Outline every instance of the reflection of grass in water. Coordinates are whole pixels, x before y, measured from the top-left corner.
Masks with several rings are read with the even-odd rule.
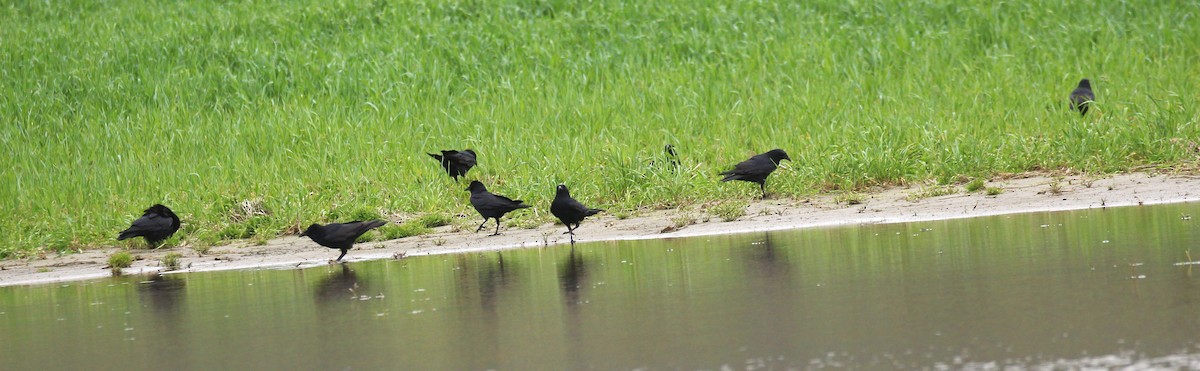
[[[971,3],[948,8],[934,4],[825,2],[799,5],[736,1],[566,2],[547,15],[530,2],[499,0],[475,3],[471,12],[440,2],[394,5],[386,3],[177,2],[148,4],[118,3],[84,9],[75,2],[37,2],[3,13],[6,99],[0,100],[0,134],[9,170],[0,174],[0,213],[24,216],[0,220],[0,241],[0,257],[22,256],[39,247],[60,251],[111,244],[112,235],[152,202],[165,202],[186,220],[180,238],[185,245],[214,244],[226,239],[268,239],[312,222],[346,221],[354,216],[424,213],[470,215],[463,182],[452,182],[424,152],[469,146],[480,152],[480,165],[469,174],[543,209],[553,196],[553,185],[564,181],[581,201],[620,217],[642,207],[695,205],[754,194],[751,187],[717,187],[716,173],[751,155],[779,146],[795,158],[769,179],[770,192],[778,197],[977,175],[1065,168],[1099,174],[1150,164],[1167,166],[1191,159],[1200,128],[1194,124],[1197,86],[1189,63],[1200,49],[1200,34],[1172,2],[1139,4],[1136,17],[1117,2],[1103,2],[1081,12],[1072,4]],[[1065,110],[1064,97],[1081,77],[1092,77],[1099,96],[1084,118]],[[675,144],[680,165],[661,167],[665,143]]]

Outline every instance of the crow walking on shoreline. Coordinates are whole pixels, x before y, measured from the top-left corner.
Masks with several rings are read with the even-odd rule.
[[[440,155],[437,154],[427,153],[431,157],[439,161],[448,174],[457,181],[459,176],[463,176],[473,167],[477,165],[477,157],[475,152],[469,148],[463,151],[449,150],[442,150]]]
[[[330,248],[339,250],[342,252],[336,260],[339,261],[345,256],[357,238],[371,229],[377,228],[386,224],[384,220],[373,220],[369,221],[354,221],[346,223],[331,223],[323,226],[318,224],[311,224],[299,237],[308,237],[320,245]]]
[[[527,208],[531,207],[520,200],[513,200],[507,197],[490,193],[484,185],[478,181],[472,181],[466,190],[471,191],[470,203],[484,219],[483,223],[479,226],[475,232],[479,232],[486,224],[489,219],[495,219],[496,223],[496,232],[490,236],[495,236],[500,234],[500,220],[505,214],[518,209]]]
[[[149,246],[154,248],[161,242],[171,236],[179,229],[181,224],[180,220],[172,210],[160,204],[155,204],[149,208],[145,209],[143,214],[144,215],[132,222],[130,227],[120,233],[117,240],[123,240],[135,237],[143,237]]]
[[[765,188],[765,183],[766,179],[777,167],[782,160],[791,160],[787,153],[781,149],[774,149],[765,153],[754,156],[747,160],[737,164],[734,169],[720,173],[724,178],[720,181],[740,180],[759,184],[763,200],[767,195]]]
[[[551,205],[551,213],[561,221],[569,230],[563,234],[570,234],[571,242],[574,245],[574,231],[587,216],[591,216],[603,211],[602,209],[595,209],[586,207],[570,196],[568,188],[563,184],[559,184],[556,189],[556,195]]]
[[[1085,115],[1087,112],[1090,104],[1095,98],[1093,91],[1092,91],[1089,79],[1086,78],[1081,80],[1076,88],[1070,93],[1071,108],[1080,112],[1081,116]]]

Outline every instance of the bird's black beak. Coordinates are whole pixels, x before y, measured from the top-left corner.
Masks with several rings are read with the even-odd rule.
[[[300,232],[299,237],[303,237],[307,236],[307,232],[306,231],[301,233]]]

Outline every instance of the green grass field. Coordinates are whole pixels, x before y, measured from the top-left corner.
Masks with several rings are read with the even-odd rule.
[[[514,214],[514,226],[546,222],[555,184],[565,182],[579,200],[624,216],[646,207],[672,207],[725,199],[753,199],[758,187],[744,183],[718,183],[716,173],[751,155],[779,147],[795,159],[768,180],[768,191],[783,197],[933,180],[945,183],[1004,172],[1039,170],[1103,173],[1147,167],[1190,168],[1197,164],[1200,72],[1200,4],[1176,1],[1036,3],[977,1],[858,2],[854,1],[456,1],[16,1],[0,3],[0,137],[7,166],[0,174],[0,258],[105,246],[142,246],[142,241],[117,243],[114,236],[151,203],[166,203],[185,219],[185,227],[168,244],[209,245],[230,239],[275,237],[312,222],[383,216],[399,222],[423,215],[466,215],[473,228],[480,220],[467,203],[466,182],[454,184],[425,152],[470,147],[480,153],[480,165],[467,176],[485,181],[493,192],[527,200],[535,209]],[[1091,78],[1098,98],[1086,118],[1065,109],[1066,96],[1083,77]],[[679,148],[684,170],[672,173],[649,165],[669,142]]]

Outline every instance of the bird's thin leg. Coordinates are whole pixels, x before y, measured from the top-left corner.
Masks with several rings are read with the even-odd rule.
[[[337,259],[335,260],[337,261],[341,261],[343,257],[347,254],[348,250],[349,249],[341,249],[341,253]]]
[[[569,234],[574,235],[573,229],[575,229],[570,225],[572,224],[566,224],[568,231],[563,233],[564,234]]]
[[[475,232],[477,233],[478,232],[485,226],[488,219],[489,218],[485,218],[483,222],[484,223],[481,223]],[[498,223],[498,218],[497,221]]]
[[[760,189],[762,193],[762,199],[764,199],[764,201],[767,197],[767,194],[765,190],[765,182],[761,183],[760,184]]]
[[[496,218],[496,229],[495,233],[490,236],[495,236],[500,235],[500,219],[498,218]]]

